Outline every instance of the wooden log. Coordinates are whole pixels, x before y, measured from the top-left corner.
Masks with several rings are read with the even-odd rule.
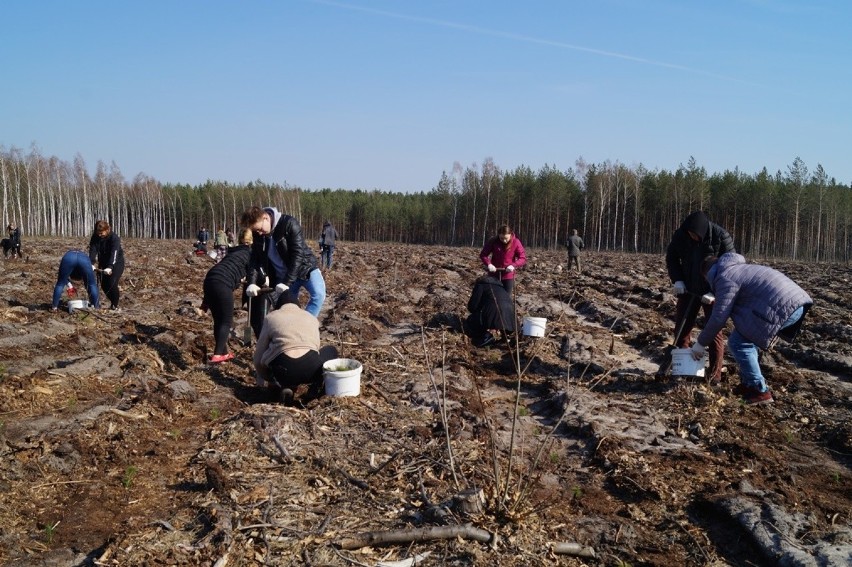
[[[469,525],[461,526],[440,526],[402,530],[396,530],[373,532],[367,532],[353,536],[339,539],[333,543],[341,549],[351,550],[369,546],[400,544],[441,539],[452,539],[458,537],[465,539],[469,539],[485,543],[491,543],[495,540],[495,536],[489,532]]]
[[[594,548],[582,545],[575,542],[555,542],[551,544],[551,548],[554,554],[568,555],[586,558],[596,558],[596,553]]]

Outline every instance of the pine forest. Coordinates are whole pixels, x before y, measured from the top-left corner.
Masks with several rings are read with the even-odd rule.
[[[738,250],[749,257],[849,263],[852,250],[852,190],[831,178],[818,163],[812,170],[797,156],[784,171],[747,173],[736,169],[710,174],[693,157],[673,170],[650,170],[617,162],[587,163],[581,157],[566,171],[549,164],[536,171],[525,166],[503,171],[490,157],[465,167],[457,163],[439,175],[432,190],[409,193],[342,189],[305,190],[292,185],[256,181],[243,184],[210,181],[198,186],[164,183],[141,173],[129,182],[116,164],[97,163],[93,176],[79,154],[72,163],[43,155],[34,147],[28,152],[0,147],[1,212],[4,227],[14,221],[26,236],[89,236],[96,219],[107,219],[123,238],[192,239],[202,226],[214,231],[236,227],[242,211],[252,205],[273,206],[300,219],[307,239],[317,238],[326,219],[334,224],[342,240],[466,246],[481,246],[503,223],[511,226],[526,247],[552,249],[562,247],[571,229],[577,229],[589,250],[661,253],[685,215],[701,209],[733,235]]]

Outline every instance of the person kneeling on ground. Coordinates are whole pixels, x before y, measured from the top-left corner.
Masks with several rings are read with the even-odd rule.
[[[325,361],[337,358],[337,350],[332,346],[320,347],[319,322],[317,318],[305,310],[301,309],[296,299],[287,293],[282,293],[276,303],[274,311],[267,316],[258,339],[253,360],[256,371],[256,379],[258,386],[267,387],[276,392],[280,392],[280,400],[288,404],[293,398],[294,392],[299,385],[308,384],[310,394],[316,396],[322,383],[322,367]]]
[[[475,346],[480,347],[488,346],[497,340],[489,330],[497,330],[506,333],[515,333],[515,315],[513,303],[510,295],[499,280],[487,275],[481,277],[476,281],[468,305],[470,314],[465,323],[467,333],[471,338]]]
[[[715,296],[715,303],[712,313],[692,349],[694,359],[699,360],[704,356],[706,347],[730,318],[735,328],[728,338],[728,348],[738,364],[741,384],[733,389],[734,393],[742,396],[746,404],[761,404],[774,402],[759,366],[758,349],[769,349],[779,337],[791,342],[799,332],[806,314],[814,303],[809,295],[793,281],[780,272],[766,266],[747,264],[743,256],[732,251],[717,258],[708,258],[704,263],[702,270]]]

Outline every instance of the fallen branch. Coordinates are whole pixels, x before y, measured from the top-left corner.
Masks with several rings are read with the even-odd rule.
[[[399,544],[429,541],[431,540],[460,538],[473,540],[485,543],[492,543],[496,540],[496,536],[485,530],[468,525],[462,526],[441,526],[403,530],[394,530],[379,532],[368,532],[349,537],[345,537],[334,542],[337,547],[347,550],[351,550],[374,545]]]
[[[431,551],[427,551],[402,560],[392,561],[381,561],[376,564],[376,567],[411,567],[416,565],[425,561],[428,556],[431,555]]]
[[[131,419],[139,420],[143,419],[147,419],[148,416],[146,415],[135,414],[115,408],[109,408],[108,411],[119,416]]]
[[[577,557],[590,558],[596,558],[596,553],[594,548],[582,545],[575,542],[555,542],[551,544],[551,549],[554,554],[568,555]]]

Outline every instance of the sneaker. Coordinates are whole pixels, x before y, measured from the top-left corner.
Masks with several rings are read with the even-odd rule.
[[[215,354],[211,356],[209,362],[213,364],[219,364],[230,360],[234,358],[234,355],[231,353],[224,354]]]
[[[742,397],[744,401],[747,405],[761,405],[775,402],[770,390],[762,392],[754,388],[739,384],[732,389],[732,393]]]
[[[747,405],[759,405],[773,403],[774,401],[771,391],[768,390],[764,392],[756,392],[743,396],[744,400]]]

